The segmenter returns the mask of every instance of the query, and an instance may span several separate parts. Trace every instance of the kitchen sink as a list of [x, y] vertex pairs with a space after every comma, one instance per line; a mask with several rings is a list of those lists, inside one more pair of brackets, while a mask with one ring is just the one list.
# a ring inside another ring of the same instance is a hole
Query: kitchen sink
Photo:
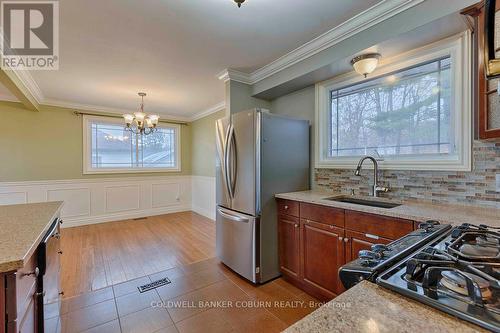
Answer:
[[348, 203], [361, 205], [382, 208], [389, 208], [387, 209], [394, 208], [402, 205], [400, 204], [373, 200], [361, 199], [349, 197], [329, 197], [323, 199], [332, 201]]

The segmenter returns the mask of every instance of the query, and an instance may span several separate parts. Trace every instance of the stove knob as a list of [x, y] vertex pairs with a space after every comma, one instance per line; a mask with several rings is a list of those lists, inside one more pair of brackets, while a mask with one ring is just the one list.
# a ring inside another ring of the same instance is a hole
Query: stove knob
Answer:
[[383, 244], [375, 244], [371, 246], [371, 250], [374, 252], [381, 253], [385, 251], [390, 251], [390, 248], [387, 246]]
[[363, 259], [372, 260], [379, 260], [382, 258], [382, 254], [377, 252], [375, 252], [368, 250], [360, 250], [358, 254], [359, 258]]

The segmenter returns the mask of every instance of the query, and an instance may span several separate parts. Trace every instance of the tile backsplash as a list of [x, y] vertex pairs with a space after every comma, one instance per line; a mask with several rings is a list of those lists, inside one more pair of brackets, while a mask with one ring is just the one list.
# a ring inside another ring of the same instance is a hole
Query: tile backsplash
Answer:
[[[415, 171], [404, 171], [382, 170], [379, 177], [381, 185], [389, 187], [391, 192], [379, 194], [382, 197], [393, 198], [405, 201], [417, 201], [471, 205], [500, 208], [500, 192], [496, 189], [497, 176], [500, 172], [500, 142], [491, 142], [473, 141], [473, 170], [469, 172]], [[339, 192], [347, 194], [351, 194], [351, 189], [355, 189], [355, 194], [370, 195], [373, 174], [372, 170], [364, 169], [361, 177], [354, 176], [354, 170], [340, 169], [315, 169], [314, 184], [316, 189], [321, 190]]]

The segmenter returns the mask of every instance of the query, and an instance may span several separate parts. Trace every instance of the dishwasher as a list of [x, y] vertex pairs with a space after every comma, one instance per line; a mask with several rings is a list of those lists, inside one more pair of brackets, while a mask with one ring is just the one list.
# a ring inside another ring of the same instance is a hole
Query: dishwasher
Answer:
[[60, 256], [62, 252], [60, 249], [60, 224], [62, 224], [62, 220], [56, 218], [51, 225], [48, 231], [42, 240], [37, 250], [37, 260], [39, 272], [37, 278], [37, 294], [38, 296], [36, 309], [37, 325], [37, 333], [43, 333], [48, 319], [59, 316], [60, 312], [60, 297], [63, 294], [60, 289]]

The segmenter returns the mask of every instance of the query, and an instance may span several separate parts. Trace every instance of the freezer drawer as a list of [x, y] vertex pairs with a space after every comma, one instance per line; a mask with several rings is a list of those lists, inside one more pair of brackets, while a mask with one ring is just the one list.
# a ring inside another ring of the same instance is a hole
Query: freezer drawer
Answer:
[[256, 271], [258, 266], [256, 253], [258, 237], [258, 218], [230, 210], [219, 206], [216, 213], [216, 247], [217, 257], [226, 265], [239, 274], [252, 282], [257, 283], [257, 276]]

